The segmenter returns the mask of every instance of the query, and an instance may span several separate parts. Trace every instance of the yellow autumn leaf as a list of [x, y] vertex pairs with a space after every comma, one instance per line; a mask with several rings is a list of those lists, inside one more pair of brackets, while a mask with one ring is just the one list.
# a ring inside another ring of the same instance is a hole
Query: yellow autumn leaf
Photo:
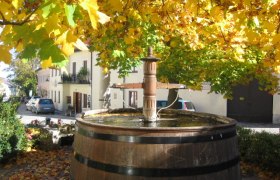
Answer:
[[263, 45], [262, 50], [265, 51], [270, 51], [274, 48], [272, 44], [271, 43], [267, 43]]
[[113, 11], [121, 11], [123, 7], [122, 2], [119, 0], [109, 0], [109, 4], [110, 4]]
[[264, 21], [263, 23], [263, 27], [269, 31], [267, 32], [271, 32], [270, 33], [274, 31], [275, 30], [277, 26], [274, 24], [268, 21]]
[[128, 21], [127, 20], [125, 16], [118, 16], [117, 19], [117, 21], [122, 22]]
[[135, 38], [134, 40], [133, 36], [128, 36], [124, 37], [124, 39], [125, 43], [129, 45], [134, 43], [135, 42]]
[[97, 28], [97, 23], [99, 19], [99, 17], [97, 13], [98, 9], [97, 0], [79, 0], [80, 4], [81, 7], [88, 12], [91, 22], [92, 27], [95, 29]]
[[279, 74], [280, 72], [280, 66], [277, 66], [274, 68], [277, 73]]
[[52, 14], [45, 22], [44, 26], [46, 30], [49, 35], [55, 31], [58, 30], [61, 32], [63, 29], [62, 30], [60, 23], [59, 25], [58, 20], [59, 18], [57, 14]]
[[35, 30], [38, 30], [42, 28], [46, 25], [46, 22], [41, 22], [43, 23], [39, 23], [38, 26], [37, 24]]
[[197, 14], [197, 7], [198, 5], [197, 0], [188, 0], [184, 7], [185, 7], [185, 8], [190, 14], [195, 15]]
[[14, 10], [13, 9], [12, 11], [13, 7], [11, 3], [4, 2], [6, 1], [1, 1], [0, 10], [2, 13], [3, 14], [4, 14], [5, 19], [9, 21], [14, 18], [15, 14]]
[[251, 43], [255, 43], [258, 39], [256, 38], [258, 38], [258, 34], [255, 32], [251, 30], [245, 30], [246, 35], [249, 42]]
[[22, 0], [12, 0], [12, 5], [16, 8], [14, 9], [18, 10], [20, 5], [22, 2]]
[[67, 31], [66, 40], [68, 43], [72, 42], [72, 43], [76, 42], [78, 38], [76, 38], [78, 37], [74, 35], [72, 31]]
[[69, 56], [74, 53], [74, 48], [73, 43], [64, 43], [61, 49], [62, 52], [67, 56]]
[[7, 14], [7, 10], [10, 9], [11, 9], [11, 4], [8, 3], [4, 1], [1, 1], [0, 11], [2, 12], [6, 12], [5, 15]]
[[161, 18], [159, 14], [153, 13], [151, 15], [151, 22], [155, 24], [159, 23], [159, 21], [160, 23], [162, 19]]
[[275, 56], [275, 60], [280, 60], [280, 51], [278, 50], [277, 49]]
[[277, 34], [273, 37], [272, 42], [274, 44], [276, 44], [280, 42], [280, 34]]
[[43, 69], [50, 68], [48, 67], [52, 66], [52, 59], [50, 56], [49, 59], [48, 59], [41, 61], [41, 66]]
[[17, 52], [19, 52], [23, 51], [24, 47], [23, 49], [23, 45], [22, 41], [19, 41], [17, 44], [16, 48]]
[[1, 33], [1, 37], [2, 35], [3, 37], [8, 35], [8, 34], [12, 32], [13, 28], [11, 25], [5, 25]]
[[223, 19], [223, 15], [224, 17], [222, 9], [220, 8], [222, 7], [216, 6], [215, 7], [211, 9], [210, 14], [213, 18], [214, 20], [218, 21], [222, 21]]
[[2, 61], [7, 64], [10, 64], [12, 56], [11, 58], [11, 55], [9, 51], [9, 48], [5, 46], [0, 46], [0, 61]]

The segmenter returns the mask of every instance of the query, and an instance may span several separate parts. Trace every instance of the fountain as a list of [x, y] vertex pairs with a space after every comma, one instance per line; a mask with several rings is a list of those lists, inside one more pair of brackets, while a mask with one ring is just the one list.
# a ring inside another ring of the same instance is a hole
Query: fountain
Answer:
[[74, 143], [74, 153], [71, 165], [71, 171], [72, 179], [112, 179], [114, 180], [133, 179], [216, 179], [236, 180], [241, 179], [239, 165], [239, 155], [237, 147], [236, 126], [236, 121], [232, 119], [212, 114], [189, 112], [185, 111], [168, 109], [161, 111], [158, 115], [156, 107], [156, 88], [182, 88], [183, 85], [158, 83], [156, 79], [156, 62], [159, 60], [153, 56], [151, 48], [149, 48], [148, 57], [143, 58], [144, 64], [144, 83], [132, 83], [128, 84], [114, 85], [114, 88], [144, 88], [143, 113], [139, 110], [125, 109], [118, 109], [104, 112], [97, 110], [90, 111], [83, 116], [77, 118], [76, 125], [76, 131]]

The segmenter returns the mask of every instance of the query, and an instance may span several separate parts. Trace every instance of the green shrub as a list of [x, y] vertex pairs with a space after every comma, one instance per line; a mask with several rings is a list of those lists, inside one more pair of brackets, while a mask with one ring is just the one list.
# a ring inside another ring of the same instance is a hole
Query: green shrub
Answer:
[[20, 106], [21, 102], [21, 97], [17, 96], [11, 96], [9, 100], [10, 103], [13, 104], [13, 105], [16, 109]]
[[267, 169], [273, 171], [280, 171], [280, 135], [278, 134], [272, 134], [265, 132], [254, 132], [251, 130], [242, 128], [238, 128], [237, 130], [238, 134], [238, 139], [240, 155], [242, 160], [248, 162], [253, 163], [258, 165], [264, 169]]
[[15, 154], [19, 151], [20, 151], [24, 150], [27, 146], [27, 139], [25, 134], [25, 130], [24, 126], [16, 116], [16, 112], [15, 107], [13, 104], [0, 102], [0, 162], [6, 160], [11, 156]]
[[34, 146], [37, 150], [38, 149], [46, 151], [52, 150], [57, 148], [57, 145], [53, 144], [52, 138], [52, 134], [47, 130], [43, 128], [38, 128], [39, 130], [39, 134], [37, 136], [33, 137], [34, 142]]

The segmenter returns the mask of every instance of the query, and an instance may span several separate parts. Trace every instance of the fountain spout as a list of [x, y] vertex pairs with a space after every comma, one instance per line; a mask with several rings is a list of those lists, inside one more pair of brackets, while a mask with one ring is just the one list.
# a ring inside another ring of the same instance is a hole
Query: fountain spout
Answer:
[[144, 78], [143, 87], [144, 91], [143, 104], [143, 110], [144, 120], [150, 122], [156, 121], [157, 117], [156, 112], [156, 97], [157, 81], [156, 76], [157, 66], [157, 62], [159, 59], [153, 56], [151, 47], [149, 47], [148, 50], [148, 57], [143, 58], [141, 59], [144, 63]]
[[149, 47], [148, 52], [148, 56], [144, 58], [140, 59], [144, 62], [144, 81], [141, 83], [131, 83], [117, 84], [113, 84], [112, 88], [129, 89], [138, 89], [143, 88], [144, 90], [143, 105], [143, 111], [144, 121], [147, 122], [154, 122], [157, 120], [156, 105], [156, 89], [160, 88], [169, 89], [185, 89], [186, 87], [187, 86], [181, 84], [163, 83], [157, 82], [156, 76], [157, 70], [157, 61], [160, 59], [153, 56], [153, 52], [151, 47]]

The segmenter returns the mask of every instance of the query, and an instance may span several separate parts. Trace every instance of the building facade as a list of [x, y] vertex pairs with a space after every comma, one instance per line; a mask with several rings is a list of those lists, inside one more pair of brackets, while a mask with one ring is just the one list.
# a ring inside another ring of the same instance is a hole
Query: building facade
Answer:
[[50, 92], [49, 88], [50, 88], [49, 84], [50, 78], [50, 71], [52, 70], [48, 69], [44, 69], [40, 68], [37, 71], [36, 69], [37, 77], [37, 92], [38, 96], [44, 97], [45, 98], [49, 97], [49, 92]]
[[[40, 86], [39, 92], [42, 91], [42, 97], [46, 96], [53, 99], [58, 110], [65, 111], [67, 110], [68, 106], [72, 106], [77, 114], [78, 113], [93, 109], [99, 109], [108, 108], [112, 109], [117, 108], [139, 108], [143, 107], [143, 89], [119, 89], [111, 88], [112, 84], [133, 83], [143, 83], [143, 65], [133, 68], [127, 77], [123, 78], [119, 78], [119, 74], [117, 70], [113, 70], [108, 74], [104, 74], [102, 68], [96, 65], [98, 56], [98, 52], [81, 51], [77, 51], [70, 56], [68, 65], [63, 69], [49, 69], [48, 73], [41, 71], [37, 73], [41, 73], [41, 78], [38, 77], [38, 90]], [[243, 95], [237, 94], [233, 95], [236, 102], [232, 104], [231, 100], [227, 100], [221, 94], [209, 93], [210, 89], [210, 85], [205, 83], [200, 91], [196, 91], [188, 89], [179, 90], [179, 97], [183, 99], [192, 101], [196, 108], [197, 112], [203, 112], [236, 118], [237, 119], [250, 121], [257, 117], [261, 119], [262, 114], [257, 114], [264, 109], [256, 110], [257, 105], [265, 103], [258, 97], [260, 93], [256, 85], [257, 84], [249, 85], [243, 89], [248, 93], [248, 97]], [[266, 112], [269, 118], [268, 122], [276, 123], [280, 123], [280, 93], [273, 95], [265, 95], [263, 99], [270, 99], [265, 106], [271, 106]], [[157, 89], [157, 100], [167, 100], [169, 89]], [[244, 105], [245, 103], [248, 110], [244, 110], [244, 108], [240, 108], [240, 105]], [[252, 94], [257, 94], [256, 98], [249, 97]], [[45, 83], [49, 83], [49, 89], [43, 84]], [[248, 91], [247, 89], [251, 90], [254, 89], [254, 93]], [[245, 111], [236, 112], [238, 110], [243, 110]], [[252, 104], [252, 99], [256, 100]], [[238, 92], [241, 90], [233, 90]], [[47, 91], [47, 95], [43, 93]]]
[[106, 90], [109, 84], [109, 77], [104, 74], [101, 68], [95, 65], [97, 62], [98, 54], [97, 52], [83, 51], [75, 51], [75, 54], [70, 55], [68, 64], [63, 68], [59, 69], [55, 68], [49, 68], [48, 83], [49, 88], [47, 97], [53, 99], [56, 109], [63, 111], [67, 111], [69, 107], [73, 108], [75, 113], [80, 113], [92, 109], [99, 109], [104, 107], [105, 101], [106, 96], [105, 95]]

